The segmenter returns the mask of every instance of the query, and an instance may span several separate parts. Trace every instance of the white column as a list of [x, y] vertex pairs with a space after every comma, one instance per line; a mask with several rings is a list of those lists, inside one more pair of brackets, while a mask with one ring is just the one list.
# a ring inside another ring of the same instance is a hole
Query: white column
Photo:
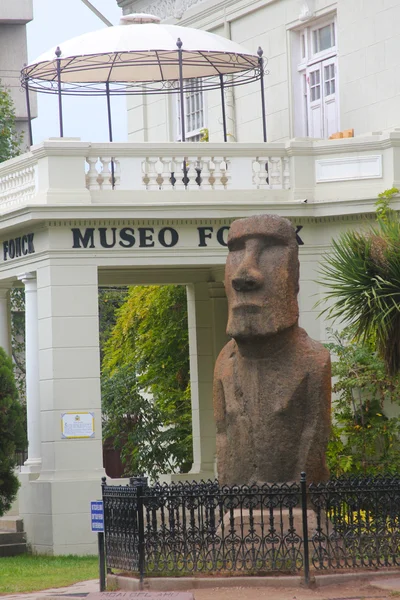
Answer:
[[9, 299], [10, 285], [0, 283], [0, 347], [3, 348], [8, 355], [11, 356], [11, 339], [10, 316], [10, 306]]
[[228, 308], [227, 299], [223, 282], [208, 283], [209, 289], [209, 293], [211, 301], [212, 325], [213, 350], [215, 362], [223, 347], [230, 339], [226, 332], [228, 313]]
[[215, 437], [215, 428], [213, 410], [212, 390], [214, 365], [215, 361], [213, 344], [212, 323], [212, 305], [209, 292], [209, 284], [205, 282], [187, 285], [189, 341], [192, 417], [193, 439], [193, 464], [189, 478], [193, 476], [205, 479], [214, 477]]
[[[30, 481], [24, 502], [20, 504], [20, 511], [28, 537], [34, 551], [49, 554], [94, 554], [96, 550], [96, 539], [90, 531], [90, 501], [98, 499], [101, 494], [101, 478], [104, 474], [102, 456], [100, 369], [97, 267], [83, 264], [75, 259], [69, 265], [61, 264], [56, 260], [43, 261], [37, 269], [38, 324], [39, 334], [39, 372], [40, 382], [42, 466], [39, 477], [34, 481]], [[84, 414], [93, 418], [94, 430], [83, 437], [71, 438], [62, 435], [61, 425], [67, 412], [74, 417]]]
[[24, 273], [17, 278], [25, 284], [25, 326], [26, 382], [27, 422], [28, 440], [28, 458], [25, 462], [22, 471], [34, 473], [40, 471], [42, 461], [41, 458], [41, 428], [39, 374], [38, 345], [38, 320], [37, 297], [37, 288], [36, 273]]

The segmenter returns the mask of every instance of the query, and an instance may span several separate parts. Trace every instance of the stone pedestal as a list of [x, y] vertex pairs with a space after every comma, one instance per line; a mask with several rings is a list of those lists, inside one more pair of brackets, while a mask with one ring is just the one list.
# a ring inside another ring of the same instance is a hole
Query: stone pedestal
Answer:
[[[290, 514], [288, 509], [277, 510], [274, 510], [274, 522], [273, 526], [277, 535], [283, 539], [289, 533], [290, 525]], [[253, 525], [256, 535], [265, 537], [270, 529], [269, 512], [267, 508], [262, 511], [258, 509], [254, 510], [252, 514], [253, 518]], [[244, 538], [251, 529], [251, 524], [250, 515], [248, 510], [235, 509], [233, 512], [234, 528], [241, 536], [242, 529]], [[292, 510], [293, 520], [293, 527], [299, 537], [303, 538], [303, 521], [301, 508], [295, 508]], [[309, 540], [315, 532], [317, 527], [317, 515], [312, 509], [307, 509], [308, 531]], [[227, 513], [224, 518], [225, 535], [230, 527], [231, 517], [230, 513]], [[219, 532], [219, 536], [223, 532], [220, 525]]]

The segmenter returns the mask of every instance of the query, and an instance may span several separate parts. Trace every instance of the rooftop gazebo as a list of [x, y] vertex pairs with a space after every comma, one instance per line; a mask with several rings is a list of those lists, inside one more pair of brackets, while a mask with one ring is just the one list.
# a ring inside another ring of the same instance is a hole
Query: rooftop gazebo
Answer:
[[201, 30], [160, 23], [160, 19], [152, 15], [142, 14], [133, 14], [122, 17], [121, 25], [88, 33], [68, 41], [42, 55], [22, 70], [22, 83], [27, 91], [27, 100], [29, 105], [29, 91], [58, 94], [60, 134], [63, 138], [62, 95], [93, 96], [105, 95], [107, 99], [109, 138], [112, 142], [111, 96], [115, 95], [180, 94], [181, 126], [181, 140], [185, 141], [185, 114], [184, 93], [190, 90], [193, 80], [201, 79], [203, 90], [220, 89], [224, 139], [227, 140], [224, 91], [227, 87], [244, 85], [257, 80], [261, 81], [261, 103], [263, 123], [263, 138], [266, 142], [266, 130], [264, 96], [264, 58], [260, 47], [256, 56], [240, 45], [223, 37]]

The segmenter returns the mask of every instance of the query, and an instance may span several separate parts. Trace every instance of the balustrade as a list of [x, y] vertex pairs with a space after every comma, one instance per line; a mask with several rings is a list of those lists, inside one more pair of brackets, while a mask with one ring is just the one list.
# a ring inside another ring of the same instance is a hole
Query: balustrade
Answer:
[[0, 175], [0, 204], [3, 209], [12, 208], [21, 204], [28, 204], [34, 198], [36, 190], [35, 171], [35, 165], [29, 165], [27, 167], [12, 171], [4, 175]]
[[[265, 200], [269, 202], [336, 202], [376, 197], [382, 190], [398, 186], [397, 150], [400, 132], [394, 131], [386, 134], [343, 140], [320, 140], [296, 139], [283, 143], [252, 144], [248, 143], [91, 143], [61, 139], [44, 141], [29, 152], [0, 165], [0, 210], [4, 211], [28, 204], [93, 204], [113, 202], [130, 203], [142, 203], [154, 196], [145, 192], [168, 192], [160, 196], [160, 201], [173, 202], [172, 193], [200, 193], [203, 200], [205, 191], [220, 192], [218, 202], [239, 201], [238, 192], [256, 192], [254, 198], [258, 202]], [[142, 192], [140, 196], [129, 196], [115, 193], [126, 191]]]

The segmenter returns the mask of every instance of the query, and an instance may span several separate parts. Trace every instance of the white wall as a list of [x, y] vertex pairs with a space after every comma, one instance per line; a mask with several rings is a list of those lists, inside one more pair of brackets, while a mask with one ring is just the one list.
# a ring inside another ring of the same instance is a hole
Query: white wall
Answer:
[[[255, 53], [260, 45], [268, 62], [268, 74], [265, 80], [268, 141], [281, 141], [302, 134], [301, 128], [295, 126], [295, 113], [299, 111], [301, 96], [297, 90], [298, 76], [292, 57], [295, 51], [297, 29], [313, 22], [299, 19], [302, 8], [306, 4], [315, 19], [337, 10], [338, 63], [340, 130], [354, 128], [356, 136], [372, 131], [386, 131], [400, 126], [399, 100], [400, 82], [398, 71], [400, 60], [400, 31], [397, 25], [400, 19], [400, 0], [267, 0], [250, 2], [226, 0], [219, 2], [208, 0], [191, 6], [179, 20], [171, 16], [168, 22], [191, 27], [198, 27], [229, 37]], [[227, 127], [231, 141], [262, 141], [261, 110], [259, 84], [235, 88], [233, 101], [236, 123]], [[155, 110], [147, 113], [148, 139], [152, 141], [167, 141], [171, 134], [161, 101]], [[219, 92], [208, 93], [207, 103], [208, 112], [206, 125], [210, 133], [210, 141], [222, 140], [221, 111]], [[152, 10], [159, 5], [160, 14], [165, 14], [165, 5], [152, 1]], [[131, 8], [136, 11], [138, 2], [131, 1]], [[124, 2], [124, 12], [129, 10], [129, 2]], [[139, 139], [137, 130], [129, 139]], [[140, 10], [146, 9], [146, 4], [140, 1]]]
[[400, 126], [399, 94], [400, 90], [399, 70], [400, 66], [400, 30], [398, 26], [400, 18], [400, 0], [383, 0], [378, 2], [371, 0], [340, 0], [338, 8], [338, 34], [340, 42], [339, 64], [341, 93], [341, 115], [343, 128], [354, 128], [356, 135], [372, 131], [389, 130]]

